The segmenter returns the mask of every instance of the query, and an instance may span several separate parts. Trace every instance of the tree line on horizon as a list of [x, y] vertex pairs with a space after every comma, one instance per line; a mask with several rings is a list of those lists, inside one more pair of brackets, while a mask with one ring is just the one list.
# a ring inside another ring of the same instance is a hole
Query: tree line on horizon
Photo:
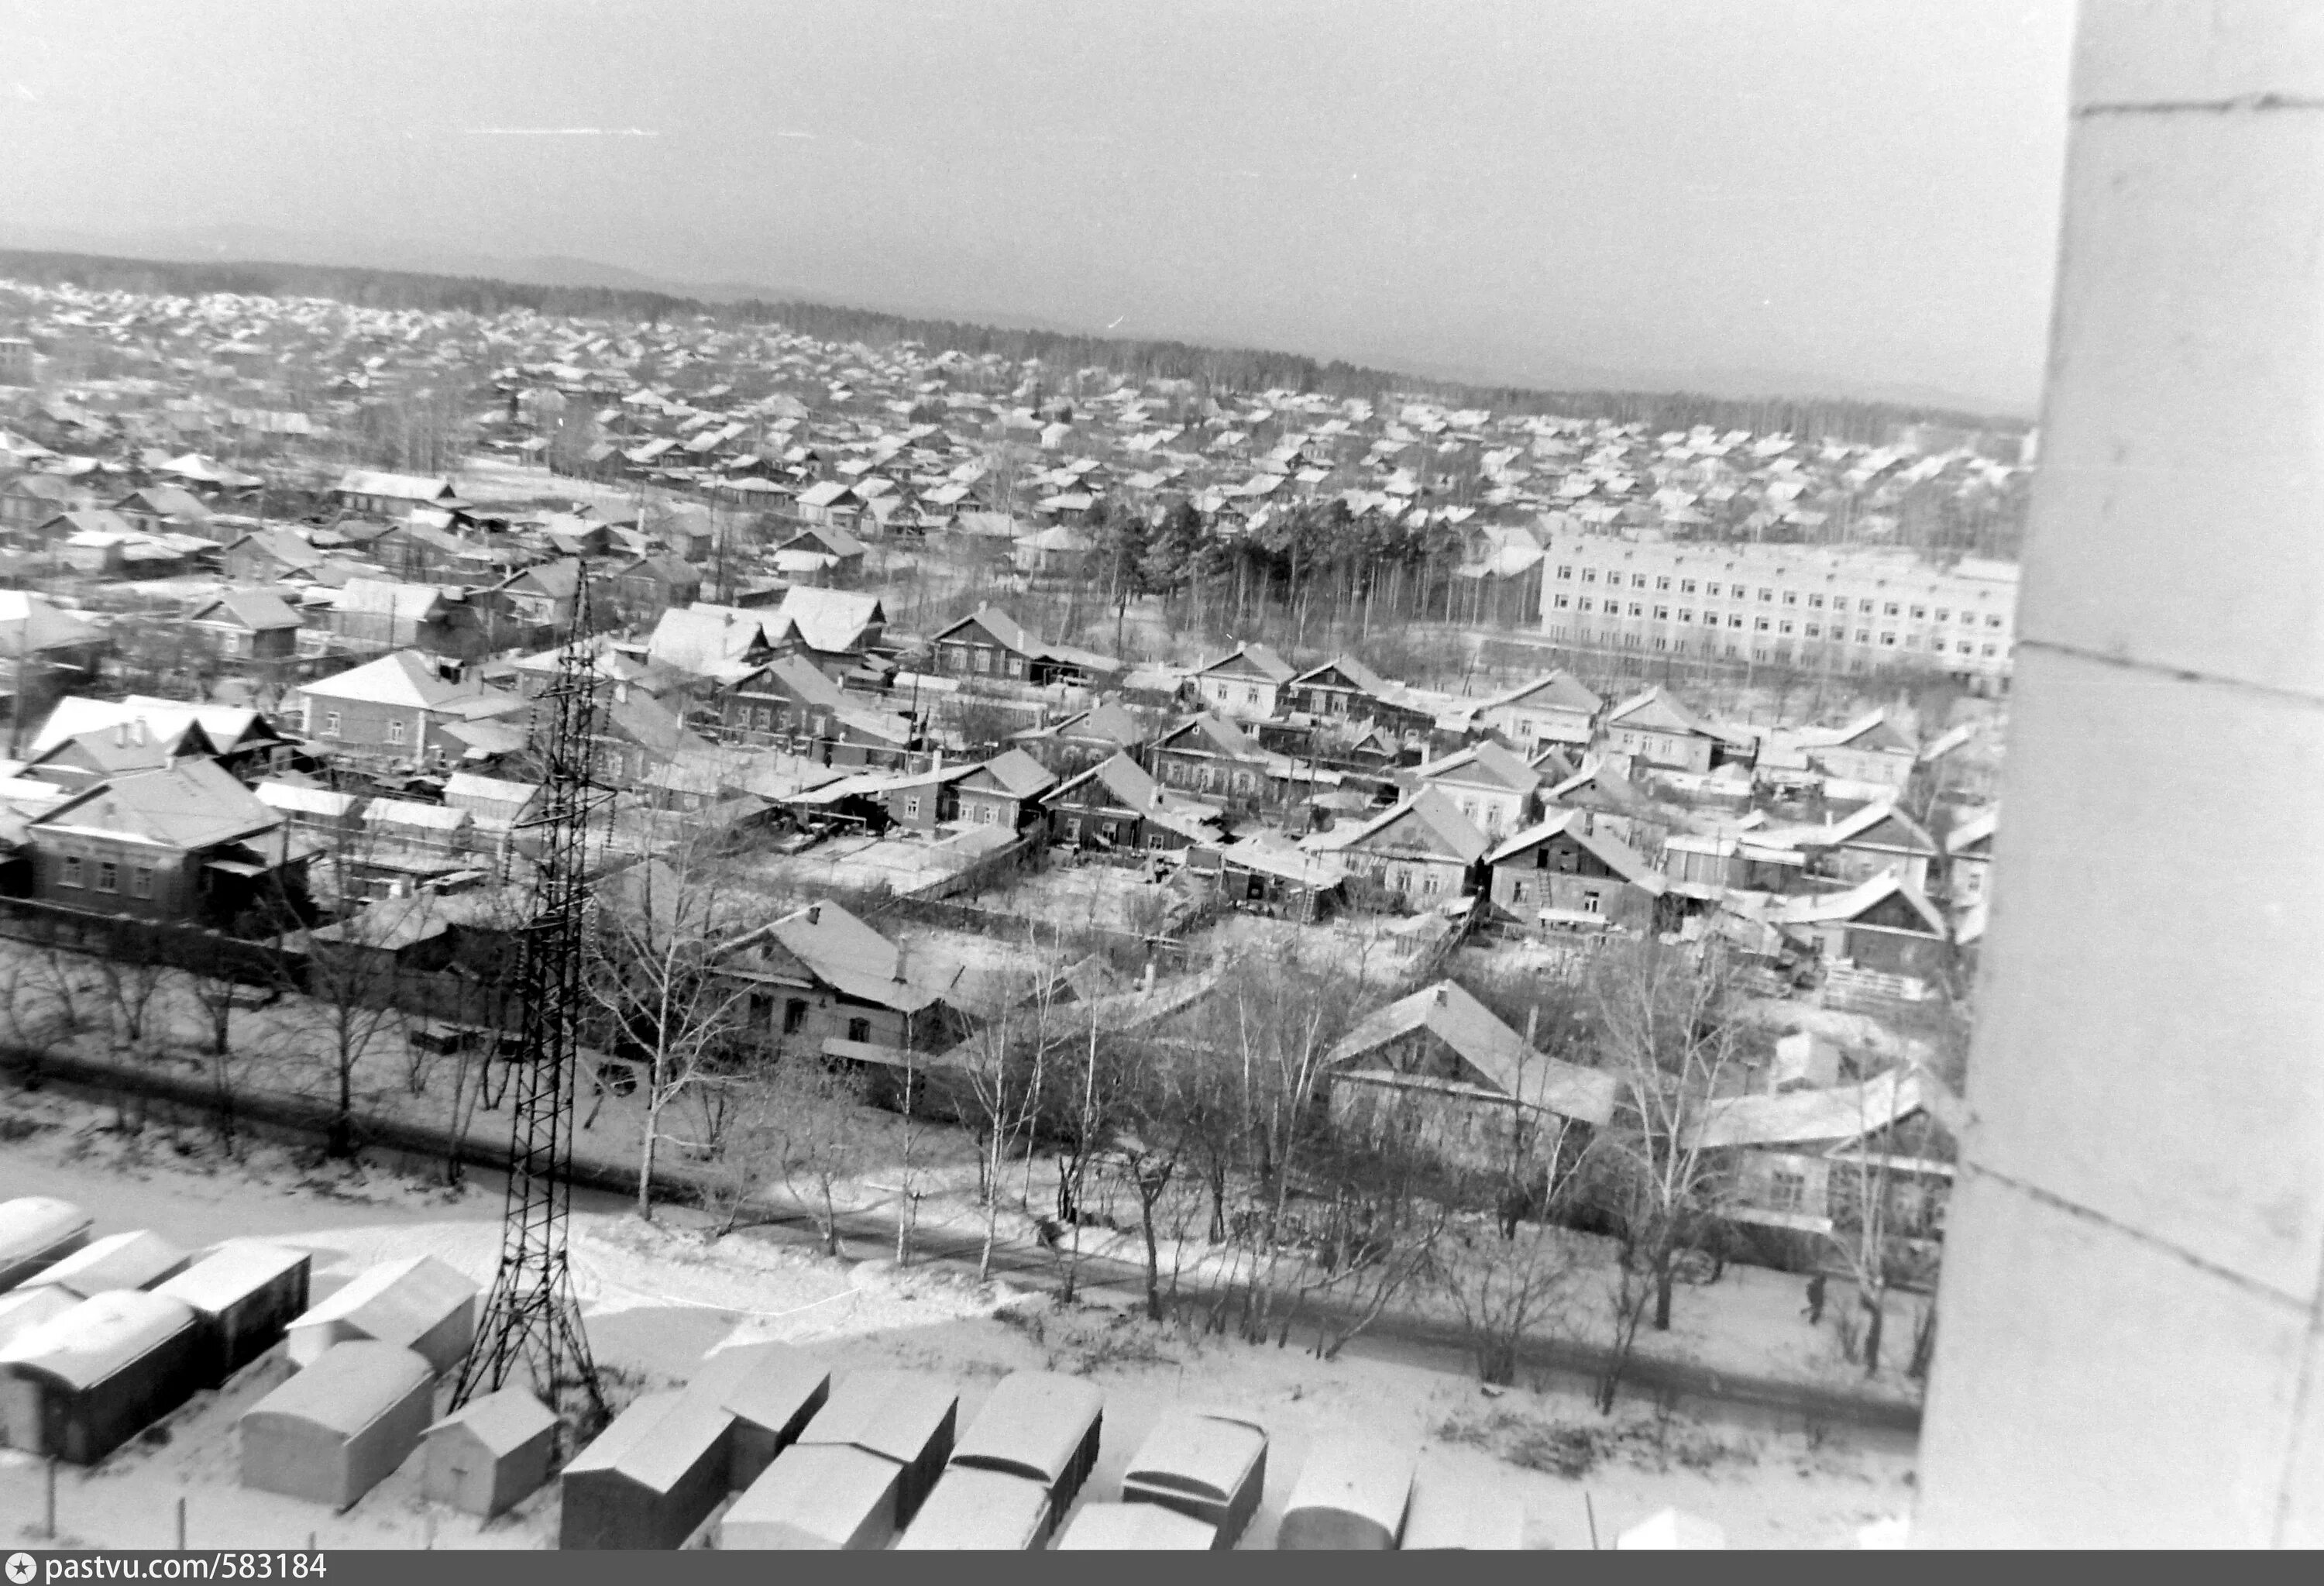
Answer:
[[1370, 400], [1391, 391], [1493, 411], [1643, 423], [1655, 432], [1701, 425], [1882, 444], [1906, 424], [1931, 423], [1973, 430], [2024, 431], [2024, 420], [1942, 408], [1827, 397], [1725, 398], [1685, 392], [1559, 391], [1443, 381], [1275, 350], [1208, 346], [1166, 339], [1120, 338], [923, 318], [813, 301], [744, 300], [722, 304], [644, 289], [531, 283], [347, 266], [254, 261], [156, 261], [45, 251], [0, 249], [0, 272], [42, 285], [185, 296], [207, 294], [327, 298], [362, 308], [493, 315], [521, 309], [552, 317], [646, 323], [706, 318], [725, 326], [777, 325], [819, 340], [878, 346], [909, 341], [932, 351], [1038, 360], [1046, 366], [1069, 371], [1098, 366], [1132, 378], [1187, 380], [1207, 393], [1253, 392], [1274, 389]]

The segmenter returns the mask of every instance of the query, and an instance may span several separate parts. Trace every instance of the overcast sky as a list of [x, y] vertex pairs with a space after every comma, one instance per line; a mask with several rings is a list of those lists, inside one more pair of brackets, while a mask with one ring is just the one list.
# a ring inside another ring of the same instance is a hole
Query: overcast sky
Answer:
[[2071, 0], [1175, 0], [1142, 5], [1044, 1], [608, 0], [0, 0], [0, 223], [131, 236], [244, 225], [364, 247], [582, 257], [687, 281], [746, 281], [834, 300], [1285, 348], [1478, 378], [1802, 391], [1919, 388], [2030, 412], [2039, 385], [2057, 224]]

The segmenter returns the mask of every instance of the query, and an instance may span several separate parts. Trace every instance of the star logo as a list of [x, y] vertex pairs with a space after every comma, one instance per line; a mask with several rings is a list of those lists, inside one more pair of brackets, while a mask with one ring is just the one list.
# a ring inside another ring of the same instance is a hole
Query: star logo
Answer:
[[6, 1561], [5, 1572], [7, 1580], [14, 1586], [27, 1586], [37, 1575], [37, 1564], [32, 1554], [20, 1551], [12, 1554]]

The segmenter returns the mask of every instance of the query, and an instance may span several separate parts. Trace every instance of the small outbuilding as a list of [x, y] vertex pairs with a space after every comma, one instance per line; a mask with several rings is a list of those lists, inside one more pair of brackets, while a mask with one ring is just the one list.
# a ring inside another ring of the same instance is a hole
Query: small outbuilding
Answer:
[[187, 1268], [189, 1254], [171, 1241], [147, 1230], [108, 1235], [90, 1241], [38, 1275], [37, 1283], [64, 1288], [80, 1299], [112, 1290], [140, 1290], [152, 1288]]
[[82, 1465], [95, 1464], [128, 1439], [185, 1402], [202, 1383], [198, 1316], [187, 1304], [143, 1291], [117, 1291], [88, 1298], [23, 1331], [0, 1349], [0, 1443]]
[[1276, 1545], [1278, 1551], [1391, 1551], [1398, 1547], [1406, 1525], [1416, 1468], [1416, 1450], [1358, 1428], [1343, 1427], [1317, 1434], [1284, 1511]]
[[886, 1547], [896, 1533], [898, 1496], [905, 1468], [894, 1461], [850, 1444], [801, 1445], [788, 1448], [732, 1506], [718, 1524], [718, 1546], [724, 1550], [879, 1550]]
[[731, 1491], [746, 1491], [782, 1452], [791, 1446], [830, 1397], [831, 1379], [827, 1369], [787, 1343], [771, 1341], [717, 1350], [706, 1359], [684, 1391], [690, 1397], [715, 1405], [733, 1416], [727, 1482]]
[[424, 1496], [430, 1500], [488, 1519], [522, 1500], [548, 1481], [558, 1418], [523, 1388], [510, 1387], [479, 1397], [425, 1430]]
[[1093, 1503], [1082, 1506], [1055, 1544], [1056, 1551], [1119, 1551], [1132, 1552], [1211, 1550], [1216, 1546], [1216, 1526], [1152, 1502]]
[[1259, 1506], [1265, 1482], [1267, 1435], [1258, 1425], [1224, 1414], [1182, 1409], [1167, 1412], [1157, 1424], [1129, 1464], [1122, 1483], [1123, 1500], [1157, 1504], [1215, 1526], [1214, 1549], [1232, 1549]]
[[951, 1465], [1003, 1472], [1038, 1481], [1048, 1492], [1052, 1515], [1065, 1514], [1097, 1462], [1102, 1432], [1102, 1395], [1084, 1380], [1048, 1372], [1017, 1371], [1001, 1379], [961, 1438], [951, 1457]]
[[308, 1309], [310, 1256], [305, 1251], [249, 1240], [232, 1240], [153, 1290], [189, 1305], [200, 1320], [203, 1341], [204, 1387], [215, 1387], [281, 1341], [290, 1320]]
[[1442, 1473], [1423, 1471], [1415, 1478], [1400, 1548], [1404, 1551], [1514, 1551], [1523, 1549], [1523, 1509], [1505, 1494], [1467, 1480], [1454, 1480]]
[[417, 1447], [432, 1417], [433, 1372], [425, 1358], [402, 1346], [366, 1340], [337, 1344], [281, 1384], [239, 1417], [241, 1486], [346, 1509], [398, 1469]]
[[439, 1377], [457, 1364], [468, 1351], [474, 1337], [477, 1284], [432, 1256], [423, 1255], [368, 1268], [292, 1320], [288, 1326], [289, 1354], [295, 1364], [306, 1367], [340, 1342], [368, 1340], [396, 1344], [420, 1353]]
[[943, 1471], [954, 1449], [958, 1399], [950, 1387], [934, 1377], [902, 1371], [865, 1371], [844, 1377], [798, 1438], [799, 1446], [851, 1445], [893, 1461], [902, 1468], [897, 1497], [897, 1525], [908, 1526]]
[[685, 1543], [726, 1495], [733, 1416], [715, 1404], [679, 1390], [640, 1397], [566, 1467], [561, 1479], [562, 1508], [559, 1546], [565, 1549], [676, 1549]]
[[70, 1203], [49, 1196], [24, 1196], [0, 1203], [0, 1293], [14, 1287], [84, 1246], [94, 1224], [88, 1213]]
[[77, 1305], [82, 1298], [60, 1286], [40, 1284], [0, 1295], [0, 1346], [4, 1346], [23, 1332]]
[[896, 1545], [902, 1551], [1028, 1551], [1040, 1549], [1052, 1529], [1054, 1516], [1047, 1486], [1038, 1480], [998, 1471], [955, 1464], [948, 1468]]

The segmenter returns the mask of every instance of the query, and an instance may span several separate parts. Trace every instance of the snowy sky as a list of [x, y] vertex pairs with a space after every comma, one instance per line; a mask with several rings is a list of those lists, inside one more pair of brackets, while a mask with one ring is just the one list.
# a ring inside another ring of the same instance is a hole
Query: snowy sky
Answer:
[[1291, 348], [1469, 377], [1807, 391], [1921, 390], [2029, 411], [2038, 389], [2056, 231], [2072, 0], [0, 0], [0, 224], [131, 238], [237, 226], [378, 249], [592, 259], [678, 281], [753, 283], [838, 301]]

